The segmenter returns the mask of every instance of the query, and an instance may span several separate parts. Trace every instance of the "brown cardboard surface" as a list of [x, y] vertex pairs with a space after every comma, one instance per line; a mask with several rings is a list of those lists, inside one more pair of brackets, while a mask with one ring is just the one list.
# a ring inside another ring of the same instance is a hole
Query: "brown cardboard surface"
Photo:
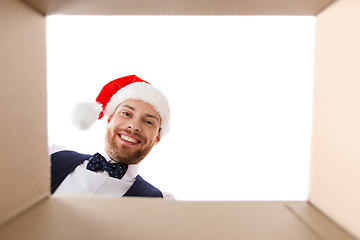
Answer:
[[[43, 201], [0, 229], [0, 239], [130, 239], [188, 239], [233, 239], [302, 240], [322, 239], [316, 232], [301, 221], [287, 206], [287, 202], [200, 202], [170, 201], [158, 199], [134, 198], [111, 199], [103, 198], [50, 198]], [[308, 204], [301, 203], [310, 212], [315, 210]], [[293, 202], [294, 207], [300, 203]], [[329, 221], [325, 217], [322, 221]]]
[[301, 221], [311, 229], [312, 229], [317, 236], [321, 239], [325, 239], [330, 240], [332, 239], [337, 240], [337, 239], [346, 240], [355, 239], [350, 234], [340, 227], [333, 221], [327, 217], [311, 204], [307, 202], [298, 202], [296, 203], [288, 203], [286, 204], [293, 213], [298, 216]]
[[[49, 190], [49, 163], [47, 155], [46, 130], [46, 83], [45, 18], [30, 7], [16, 0], [0, 0], [0, 109], [4, 117], [0, 121], [2, 163], [0, 189], [2, 195], [0, 199], [0, 225], [6, 223], [0, 229], [0, 239], [62, 239], [67, 238], [110, 239], [122, 237], [126, 239], [154, 238], [179, 239], [323, 239], [352, 238], [314, 208], [294, 203], [272, 202], [186, 202], [149, 199], [47, 198]], [[314, 111], [310, 194], [308, 199], [318, 208], [360, 240], [360, 217], [359, 158], [360, 152], [357, 146], [360, 141], [359, 114], [359, 67], [359, 0], [340, 0], [318, 15], [314, 94]], [[91, 1], [79, 0], [23, 0], [46, 14], [99, 14], [196, 15], [314, 15], [333, 0], [290, 0], [220, 1], [192, 0], [178, 1], [156, 0], [145, 1], [122, 0]]]
[[10, 218], [21, 212], [49, 194], [49, 163], [47, 155], [46, 89], [45, 18], [29, 7], [17, 0], [0, 0], [0, 111], [2, 115], [0, 119], [0, 149], [1, 155], [0, 180], [0, 225]]
[[244, 0], [219, 0], [215, 1], [203, 0], [149, 0], [145, 1], [139, 0], [106, 0], [98, 1], [76, 0], [23, 0], [43, 13], [50, 15], [53, 14], [78, 15], [315, 15], [335, 0]]
[[354, 0], [342, 0], [335, 3], [318, 15], [317, 20], [315, 58], [315, 72], [312, 144], [309, 200], [318, 208], [355, 236], [360, 239], [360, 136], [360, 44], [360, 33], [359, 29], [360, 23], [360, 1]]

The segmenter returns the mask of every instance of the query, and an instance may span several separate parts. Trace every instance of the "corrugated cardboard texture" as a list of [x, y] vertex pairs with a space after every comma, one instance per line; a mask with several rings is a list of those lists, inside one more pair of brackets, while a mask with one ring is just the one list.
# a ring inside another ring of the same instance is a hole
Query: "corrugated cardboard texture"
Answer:
[[355, 236], [360, 239], [360, 104], [360, 4], [360, 0], [340, 0], [318, 15], [317, 19], [315, 61], [315, 73], [314, 94], [313, 127], [309, 199], [314, 205], [333, 219]]
[[77, 0], [23, 0], [42, 12], [48, 14], [83, 15], [315, 15], [335, 0], [242, 0], [218, 0], [214, 1], [204, 0], [149, 0], [145, 1], [139, 0], [105, 0], [99, 1]]
[[1, 114], [0, 123], [0, 149], [1, 155], [0, 180], [0, 225], [10, 218], [47, 196], [49, 191], [49, 162], [47, 156], [46, 86], [45, 18], [29, 7], [16, 0], [0, 0], [0, 110]]
[[[38, 240], [47, 239], [59, 240], [68, 239], [109, 239], [162, 239], [181, 240], [202, 239], [211, 240], [227, 239], [290, 240], [318, 240], [325, 236], [318, 233], [316, 228], [309, 228], [306, 222], [293, 213], [285, 202], [193, 202], [169, 201], [158, 199], [130, 198], [115, 199], [93, 198], [51, 198], [42, 202], [5, 226], [0, 231], [0, 239], [34, 239]], [[342, 230], [338, 229], [339, 234], [334, 237], [328, 235], [328, 240], [346, 240], [351, 239]], [[317, 211], [308, 204], [300, 203], [304, 209], [296, 209], [300, 212], [305, 209], [310, 212]], [[316, 219], [309, 215], [308, 219], [313, 219], [315, 223], [319, 221], [328, 223], [328, 218]], [[296, 208], [298, 203], [292, 203], [291, 207]], [[331, 228], [337, 228], [335, 224]]]

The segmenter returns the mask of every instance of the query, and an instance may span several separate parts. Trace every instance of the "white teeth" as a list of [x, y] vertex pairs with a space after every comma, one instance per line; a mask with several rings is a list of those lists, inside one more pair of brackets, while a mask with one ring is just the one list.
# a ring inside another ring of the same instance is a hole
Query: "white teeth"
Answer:
[[125, 140], [133, 143], [137, 143], [137, 140], [134, 139], [127, 136], [121, 135], [120, 136], [121, 138]]

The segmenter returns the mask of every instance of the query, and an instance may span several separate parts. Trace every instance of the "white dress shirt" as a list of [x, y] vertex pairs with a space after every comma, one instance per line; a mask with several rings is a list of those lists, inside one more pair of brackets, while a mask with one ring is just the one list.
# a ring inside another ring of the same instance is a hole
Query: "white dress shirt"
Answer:
[[[115, 197], [122, 197], [129, 189], [135, 181], [138, 174], [139, 168], [139, 164], [130, 164], [124, 176], [120, 179], [110, 177], [107, 171], [101, 171], [95, 172], [91, 171], [86, 168], [89, 161], [85, 159], [85, 161], [74, 169], [64, 180], [56, 190], [52, 196], [64, 196], [68, 197], [73, 196], [92, 196]], [[65, 150], [64, 148], [57, 146], [52, 146], [48, 149], [50, 154], [61, 150]], [[105, 151], [98, 151], [108, 162], [114, 162], [110, 158]], [[175, 199], [173, 195], [170, 193], [163, 192], [163, 197], [166, 199]]]

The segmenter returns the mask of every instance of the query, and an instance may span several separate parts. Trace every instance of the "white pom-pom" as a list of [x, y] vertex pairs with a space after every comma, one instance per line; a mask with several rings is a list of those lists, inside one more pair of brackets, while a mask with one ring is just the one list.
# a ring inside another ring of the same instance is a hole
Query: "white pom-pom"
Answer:
[[98, 118], [100, 113], [102, 110], [101, 105], [95, 102], [83, 102], [81, 103], [77, 103], [71, 113], [71, 120], [72, 124], [81, 130], [87, 130], [95, 123]]

